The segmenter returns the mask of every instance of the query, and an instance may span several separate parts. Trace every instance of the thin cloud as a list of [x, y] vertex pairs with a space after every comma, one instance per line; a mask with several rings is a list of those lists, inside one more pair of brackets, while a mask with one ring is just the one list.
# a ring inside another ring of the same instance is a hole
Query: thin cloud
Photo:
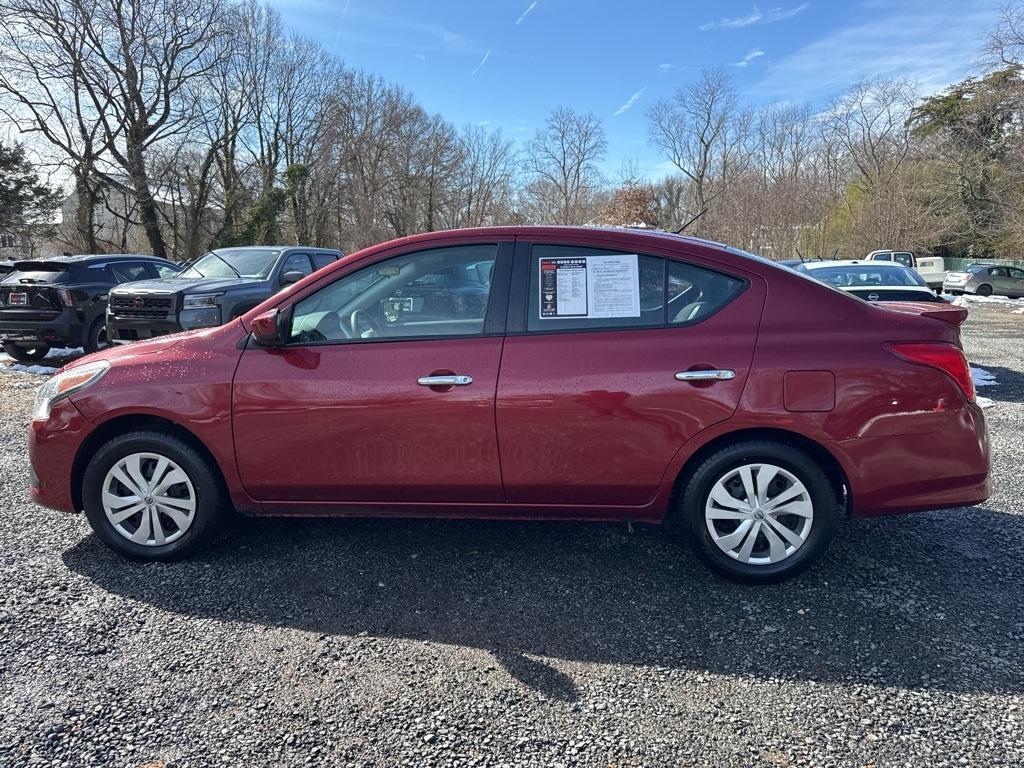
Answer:
[[962, 43], [964, 39], [980, 39], [995, 21], [998, 8], [988, 0], [959, 0], [956, 5], [936, 5], [928, 0], [907, 4], [897, 12], [879, 13], [863, 24], [834, 31], [773, 62], [750, 92], [762, 99], [786, 99], [794, 101], [812, 101], [830, 98], [859, 80], [892, 77], [906, 78], [917, 83], [923, 93], [935, 92], [971, 74], [977, 52]]
[[482, 69], [487, 62], [492, 52], [490, 49], [484, 55], [480, 62], [472, 72], [470, 77], [475, 77], [478, 72]]
[[614, 117], [622, 114], [631, 109], [640, 98], [646, 90], [647, 86], [645, 86], [630, 96], [625, 103], [622, 104], [613, 114]]
[[520, 25], [529, 14], [534, 10], [538, 3], [537, 0], [534, 0], [522, 13], [518, 18], [515, 23], [516, 25]]
[[764, 51], [758, 48], [755, 48], [750, 51], [740, 60], [736, 62], [733, 62], [732, 66], [742, 68], [747, 66], [756, 59], [764, 55]]
[[801, 13], [809, 7], [810, 3], [804, 3], [789, 8], [775, 7], [762, 12], [756, 5], [749, 14], [735, 17], [723, 17], [716, 21], [709, 22], [700, 26], [698, 30], [707, 31], [717, 28], [735, 29], [758, 25], [771, 24], [791, 18]]
[[425, 61], [427, 57], [424, 54], [420, 53], [415, 53], [414, 56], [417, 59], [421, 61]]
[[667, 74], [676, 68], [676, 65], [669, 63], [662, 63], [658, 65], [659, 73], [663, 75]]
[[347, 15], [352, 0], [346, 0], [345, 4], [342, 11], [340, 18], [344, 19]]

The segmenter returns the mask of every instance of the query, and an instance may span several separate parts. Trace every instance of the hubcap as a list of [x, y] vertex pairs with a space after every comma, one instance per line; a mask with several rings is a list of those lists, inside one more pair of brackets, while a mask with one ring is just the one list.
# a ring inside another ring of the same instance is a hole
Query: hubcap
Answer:
[[102, 490], [102, 505], [107, 519], [118, 534], [135, 543], [145, 546], [160, 546], [171, 543], [183, 536], [193, 522], [196, 506], [196, 496], [192, 482], [182, 468], [167, 457], [154, 453], [132, 453], [117, 461], [104, 478]]
[[729, 470], [713, 485], [705, 505], [705, 520], [708, 532], [719, 549], [738, 561], [753, 565], [764, 565], [777, 563], [790, 557], [805, 543], [813, 524], [813, 506], [810, 495], [803, 483], [789, 471], [772, 464], [754, 463]]

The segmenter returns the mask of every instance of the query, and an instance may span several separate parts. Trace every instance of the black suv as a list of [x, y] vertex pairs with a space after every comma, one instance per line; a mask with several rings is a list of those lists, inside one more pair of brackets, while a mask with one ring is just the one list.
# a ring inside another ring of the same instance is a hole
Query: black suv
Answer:
[[107, 312], [107, 332], [112, 343], [126, 343], [185, 330], [217, 326], [247, 312], [284, 287], [341, 258], [343, 254], [337, 250], [296, 246], [249, 246], [214, 250], [195, 260], [173, 279], [123, 285], [112, 291]]
[[166, 260], [139, 254], [102, 254], [69, 256], [13, 262], [13, 269], [0, 279], [0, 337], [6, 354], [24, 363], [42, 360], [52, 346], [82, 347], [91, 352], [106, 345], [105, 315], [109, 292], [115, 286], [123, 282], [170, 277], [180, 272], [180, 266]]

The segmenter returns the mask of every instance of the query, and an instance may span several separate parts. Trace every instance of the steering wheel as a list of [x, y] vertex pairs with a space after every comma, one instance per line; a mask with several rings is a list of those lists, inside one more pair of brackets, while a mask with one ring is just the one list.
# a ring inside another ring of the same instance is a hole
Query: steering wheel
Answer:
[[353, 338], [372, 338], [380, 335], [380, 329], [378, 325], [366, 311], [361, 309], [356, 309], [351, 314], [349, 318], [349, 325]]

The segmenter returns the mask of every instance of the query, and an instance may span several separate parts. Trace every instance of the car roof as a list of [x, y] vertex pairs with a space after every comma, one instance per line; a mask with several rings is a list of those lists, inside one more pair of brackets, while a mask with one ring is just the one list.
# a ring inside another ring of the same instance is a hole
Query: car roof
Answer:
[[163, 262], [169, 260], [145, 254], [127, 253], [116, 253], [112, 254], [80, 254], [43, 257], [19, 259], [13, 263], [26, 264], [35, 262], [56, 263], [66, 263], [70, 264], [86, 262], [96, 260], [150, 260]]
[[239, 245], [213, 249], [213, 251], [240, 250], [260, 250], [267, 251], [298, 250], [316, 252], [320, 252], [341, 253], [341, 249], [310, 246], [298, 245]]
[[881, 262], [870, 260], [836, 260], [834, 261], [804, 262], [804, 266], [809, 269], [815, 269], [828, 267], [859, 266], [865, 266], [875, 269], [879, 268], [886, 269], [898, 269], [905, 270], [906, 266], [893, 262]]

